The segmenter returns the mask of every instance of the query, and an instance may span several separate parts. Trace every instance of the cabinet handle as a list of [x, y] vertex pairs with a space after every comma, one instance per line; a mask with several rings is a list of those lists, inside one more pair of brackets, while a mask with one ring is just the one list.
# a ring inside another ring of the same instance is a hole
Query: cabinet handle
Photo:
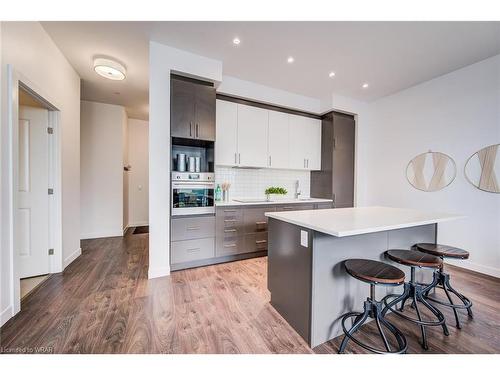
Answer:
[[306, 159], [306, 167], [309, 168], [309, 159]]
[[199, 230], [200, 229], [199, 225], [198, 227], [187, 227], [187, 230]]
[[224, 222], [235, 222], [238, 220], [234, 219], [225, 219]]
[[306, 160], [304, 157], [303, 163], [303, 167], [306, 168]]
[[191, 138], [192, 134], [192, 123], [191, 121], [189, 125], [190, 127], [189, 135]]
[[237, 164], [237, 153], [235, 153], [234, 156], [234, 163]]
[[200, 124], [196, 123], [196, 138], [200, 137], [199, 136], [199, 125]]
[[295, 209], [295, 207], [286, 206], [288, 207], [283, 207], [284, 210], [289, 209]]
[[238, 164], [241, 164], [241, 155], [242, 154], [238, 153], [238, 159], [239, 157]]
[[235, 247], [238, 245], [234, 244], [231, 244], [227, 245], [222, 245], [225, 247]]
[[237, 229], [227, 229], [223, 231], [226, 233], [233, 232], [237, 232]]
[[267, 243], [267, 240], [258, 240], [254, 242], [257, 244]]
[[269, 166], [271, 166], [272, 165], [271, 156], [270, 154], [269, 159]]
[[268, 223], [265, 221], [259, 221], [255, 223], [257, 224], [255, 225], [264, 225]]
[[222, 212], [236, 212], [236, 210], [225, 210]]
[[201, 251], [200, 250], [199, 246], [198, 248], [193, 248], [187, 249], [187, 252], [192, 252], [190, 253], [195, 252]]

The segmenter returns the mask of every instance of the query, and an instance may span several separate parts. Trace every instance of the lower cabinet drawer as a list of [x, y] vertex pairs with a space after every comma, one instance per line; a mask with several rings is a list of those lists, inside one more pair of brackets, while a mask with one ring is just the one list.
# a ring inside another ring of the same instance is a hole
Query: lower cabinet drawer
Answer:
[[219, 257], [224, 256], [235, 255], [244, 252], [244, 245], [245, 247], [244, 237], [240, 236], [225, 236], [216, 239], [216, 256]]
[[247, 253], [249, 252], [268, 251], [268, 232], [261, 232], [263, 233], [247, 234], [245, 237], [245, 248], [243, 252]]
[[183, 241], [171, 242], [171, 263], [174, 264], [187, 262], [204, 259], [210, 258], [214, 257], [215, 253], [214, 248], [214, 238], [206, 238], [202, 239], [188, 240]]
[[171, 240], [173, 241], [188, 240], [202, 238], [215, 237], [215, 216], [202, 216], [200, 217], [178, 218], [173, 218], [171, 221]]
[[314, 208], [314, 204], [292, 204], [290, 205], [281, 205], [277, 206], [276, 211], [290, 211], [309, 210], [313, 210]]

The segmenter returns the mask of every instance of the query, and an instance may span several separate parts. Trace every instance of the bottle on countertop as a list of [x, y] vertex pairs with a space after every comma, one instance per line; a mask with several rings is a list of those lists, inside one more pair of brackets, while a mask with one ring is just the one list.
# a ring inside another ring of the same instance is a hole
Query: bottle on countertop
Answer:
[[221, 201], [222, 197], [222, 191], [220, 185], [218, 184], [215, 191], [215, 200], [217, 201]]

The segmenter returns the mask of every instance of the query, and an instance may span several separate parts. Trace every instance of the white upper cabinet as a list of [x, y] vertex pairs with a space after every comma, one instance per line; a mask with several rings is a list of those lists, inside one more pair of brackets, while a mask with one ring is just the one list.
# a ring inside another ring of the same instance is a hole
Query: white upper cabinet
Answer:
[[216, 136], [215, 159], [216, 165], [237, 166], [238, 142], [238, 104], [226, 101], [218, 100], [216, 102]]
[[310, 170], [321, 170], [321, 120], [317, 119], [310, 118], [306, 118], [307, 125], [308, 131], [308, 136], [309, 144], [306, 164], [306, 168]]
[[216, 100], [216, 130], [215, 161], [216, 165], [284, 169], [321, 170], [321, 120], [304, 117], [221, 100]]
[[249, 167], [268, 167], [268, 158], [267, 154], [268, 148], [268, 135], [269, 111], [261, 108], [238, 104], [238, 165]]
[[286, 169], [290, 168], [289, 141], [289, 115], [285, 113], [274, 111], [269, 111], [269, 120], [268, 143], [268, 167], [279, 169]]
[[317, 170], [321, 170], [321, 120], [295, 115], [289, 115], [289, 136], [290, 158], [290, 168], [294, 169]]

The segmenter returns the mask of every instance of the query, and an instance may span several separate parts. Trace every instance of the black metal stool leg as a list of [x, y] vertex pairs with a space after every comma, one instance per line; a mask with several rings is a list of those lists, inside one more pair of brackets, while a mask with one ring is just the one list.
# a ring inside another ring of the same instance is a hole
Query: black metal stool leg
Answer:
[[419, 298], [418, 296], [419, 301], [429, 309], [438, 319], [443, 321], [443, 324], [441, 325], [443, 329], [443, 333], [447, 336], [449, 336], [449, 331], [445, 322], [445, 318], [441, 311], [440, 311], [431, 304], [424, 298], [420, 296]]
[[[396, 354], [405, 353], [407, 349], [407, 342], [402, 332], [384, 318], [383, 310], [384, 311], [382, 302], [376, 301], [374, 292], [375, 287], [372, 283], [370, 290], [371, 290], [370, 297], [364, 303], [364, 313], [348, 313], [343, 315], [341, 322], [343, 330], [345, 335], [342, 341], [338, 352], [339, 354], [343, 353], [349, 341], [350, 340], [365, 349], [372, 352], [380, 354]], [[384, 345], [385, 351], [365, 344], [355, 337], [353, 335], [361, 326], [366, 320], [369, 316], [374, 319], [380, 336]], [[394, 336], [398, 344], [397, 348], [392, 350], [383, 328], [386, 327]], [[348, 331], [345, 326], [345, 321], [349, 318], [356, 317], [353, 325]]]
[[[420, 327], [422, 335], [422, 346], [424, 350], [428, 350], [428, 346], [427, 341], [425, 327], [423, 324], [420, 324]], [[417, 316], [418, 320], [422, 322], [422, 320], [419, 308], [417, 302], [417, 296], [416, 287], [413, 291], [413, 296], [412, 296], [414, 303]]]
[[[345, 314], [342, 320], [342, 325], [344, 329], [345, 335], [340, 346], [338, 353], [341, 354], [343, 353], [351, 336], [354, 334], [367, 319], [370, 312], [367, 308], [365, 301], [365, 309], [363, 313], [351, 313]], [[344, 321], [351, 316], [357, 316], [356, 320], [352, 327], [346, 333], [344, 326]]]

